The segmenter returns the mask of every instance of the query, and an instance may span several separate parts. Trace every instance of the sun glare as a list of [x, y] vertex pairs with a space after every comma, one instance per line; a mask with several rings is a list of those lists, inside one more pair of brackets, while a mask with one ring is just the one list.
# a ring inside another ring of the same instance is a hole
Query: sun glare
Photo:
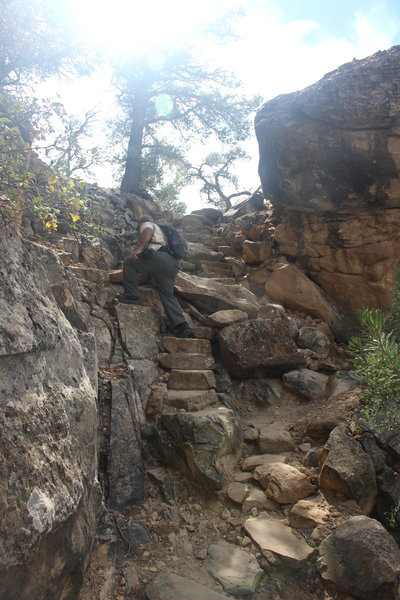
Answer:
[[142, 49], [156, 47], [167, 42], [176, 42], [180, 43], [192, 37], [200, 26], [216, 17], [219, 10], [229, 3], [224, 0], [218, 3], [212, 0], [205, 0], [201, 3], [192, 3], [188, 0], [143, 0], [139, 2], [134, 0], [83, 0], [69, 0], [71, 9], [76, 16], [76, 21], [87, 40], [111, 52], [126, 54]]

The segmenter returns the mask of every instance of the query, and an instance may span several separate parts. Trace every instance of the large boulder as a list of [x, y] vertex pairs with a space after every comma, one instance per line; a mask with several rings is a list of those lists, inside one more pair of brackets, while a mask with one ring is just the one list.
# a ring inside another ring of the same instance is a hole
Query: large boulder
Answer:
[[264, 192], [270, 197], [280, 218], [275, 234], [280, 252], [295, 259], [328, 294], [350, 313], [363, 306], [385, 306], [391, 303], [391, 287], [400, 256], [400, 242], [398, 234], [399, 213], [400, 163], [398, 118], [400, 113], [400, 45], [358, 61], [345, 64], [302, 91], [277, 97], [262, 106], [256, 116], [256, 132], [260, 149], [260, 175]]
[[378, 521], [364, 516], [356, 516], [339, 526], [333, 533], [323, 540], [319, 548], [321, 570], [323, 578], [333, 582], [342, 590], [359, 598], [370, 600], [398, 600], [400, 596], [399, 592], [400, 576], [400, 551], [398, 546], [391, 536]]
[[340, 338], [343, 334], [343, 315], [334, 305], [333, 301], [325, 295], [322, 289], [309, 279], [302, 269], [293, 264], [280, 262], [275, 264], [267, 274], [267, 280], [265, 286], [265, 290], [269, 298], [279, 303], [292, 310], [303, 312], [315, 318], [325, 321], [331, 328], [334, 334]]
[[254, 294], [241, 285], [225, 285], [213, 279], [195, 276], [180, 272], [176, 278], [175, 286], [177, 293], [194, 305], [197, 308], [207, 314], [212, 314], [221, 310], [227, 310], [238, 309], [252, 316], [256, 316], [259, 306], [258, 302]]
[[344, 213], [376, 206], [387, 208], [398, 206], [399, 181], [398, 120], [400, 109], [400, 45], [385, 52], [379, 52], [365, 59], [345, 64], [325, 76], [318, 82], [301, 91], [276, 98], [263, 105], [256, 114], [256, 132], [260, 147], [260, 173], [264, 191], [293, 211]]
[[376, 473], [373, 461], [363, 449], [361, 445], [353, 436], [347, 426], [339, 425], [331, 433], [320, 459], [321, 463], [319, 482], [321, 488], [330, 489], [341, 493], [350, 498], [355, 499], [365, 514], [370, 513], [376, 501], [377, 493]]
[[310, 482], [310, 478], [295, 467], [284, 463], [277, 462], [277, 463], [258, 465], [254, 472], [254, 477], [262, 486], [265, 490], [267, 497], [281, 504], [292, 504], [311, 495], [316, 491], [316, 487]]
[[226, 368], [233, 377], [256, 377], [275, 376], [289, 370], [305, 366], [305, 359], [298, 351], [289, 328], [285, 322], [279, 319], [251, 319], [251, 320], [235, 323], [222, 329], [218, 333], [218, 338], [222, 359]]
[[282, 377], [284, 386], [298, 395], [302, 398], [308, 400], [322, 398], [325, 396], [328, 383], [329, 383], [329, 377], [325, 374], [312, 371], [308, 369], [300, 369], [285, 373]]
[[[0, 374], [1, 388], [0, 425], [2, 432], [0, 446], [0, 553], [0, 585], [2, 598], [21, 600], [76, 597], [93, 543], [101, 501], [101, 495], [97, 479], [97, 446], [98, 424], [96, 403], [97, 393], [97, 364], [93, 335], [86, 333], [77, 334], [52, 295], [53, 286], [37, 258], [34, 245], [16, 238], [11, 232], [1, 226], [0, 243]], [[55, 264], [52, 255], [48, 264]]]
[[166, 460], [182, 471], [190, 475], [193, 479], [215, 488], [222, 488], [227, 482], [240, 456], [242, 445], [242, 435], [240, 427], [232, 410], [222, 407], [218, 408], [200, 410], [196, 412], [186, 413], [181, 412], [161, 415], [157, 428], [160, 450]]

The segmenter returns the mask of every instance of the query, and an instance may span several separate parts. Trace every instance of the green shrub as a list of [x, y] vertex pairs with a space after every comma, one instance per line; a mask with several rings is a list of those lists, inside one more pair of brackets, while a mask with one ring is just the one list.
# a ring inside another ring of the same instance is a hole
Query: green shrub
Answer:
[[358, 311], [357, 315], [360, 326], [360, 332], [350, 340], [349, 347], [357, 379], [361, 389], [362, 400], [364, 405], [362, 419], [364, 426], [380, 433], [386, 433], [398, 427], [400, 418], [400, 271], [399, 269], [393, 290], [393, 305], [387, 310], [365, 308]]

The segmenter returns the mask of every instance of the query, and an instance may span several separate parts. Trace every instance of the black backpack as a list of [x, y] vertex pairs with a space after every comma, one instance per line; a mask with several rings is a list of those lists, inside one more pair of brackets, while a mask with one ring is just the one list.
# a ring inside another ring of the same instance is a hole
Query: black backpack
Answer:
[[185, 239], [182, 234], [175, 229], [172, 225], [159, 225], [166, 239], [168, 251], [171, 255], [178, 259], [188, 259], [188, 245]]

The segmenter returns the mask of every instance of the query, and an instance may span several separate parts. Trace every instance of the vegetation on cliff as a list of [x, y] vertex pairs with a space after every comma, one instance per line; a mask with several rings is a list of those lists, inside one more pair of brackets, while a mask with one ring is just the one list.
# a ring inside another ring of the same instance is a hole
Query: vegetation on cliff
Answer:
[[353, 359], [356, 375], [362, 390], [362, 397], [364, 404], [363, 420], [368, 427], [381, 432], [389, 432], [398, 427], [399, 419], [400, 375], [400, 344], [399, 340], [400, 328], [400, 269], [393, 287], [393, 304], [388, 310], [364, 308], [357, 313], [361, 328], [359, 334], [351, 339], [349, 346]]

